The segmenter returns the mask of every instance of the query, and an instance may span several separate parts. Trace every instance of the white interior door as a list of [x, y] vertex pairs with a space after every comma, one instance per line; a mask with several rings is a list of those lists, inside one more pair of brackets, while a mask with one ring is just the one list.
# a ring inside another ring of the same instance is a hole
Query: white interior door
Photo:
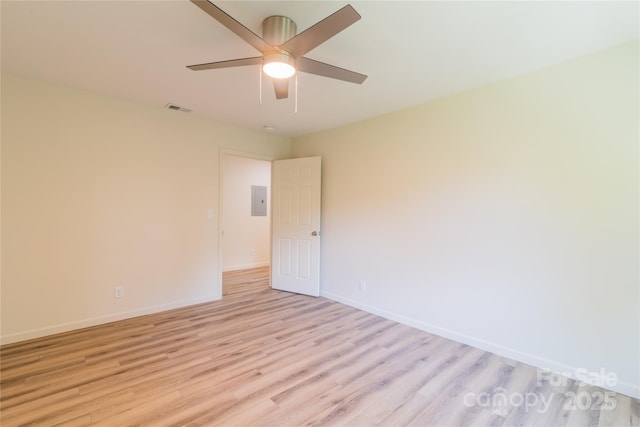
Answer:
[[271, 280], [272, 288], [292, 292], [314, 296], [319, 296], [320, 286], [319, 278], [320, 260], [320, 212], [321, 190], [321, 157], [316, 157], [273, 161], [272, 198], [272, 253]]

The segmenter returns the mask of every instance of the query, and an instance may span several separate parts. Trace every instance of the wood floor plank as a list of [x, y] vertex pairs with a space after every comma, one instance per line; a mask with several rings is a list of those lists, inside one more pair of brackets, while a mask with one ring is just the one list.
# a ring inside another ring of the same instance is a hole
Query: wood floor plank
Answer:
[[[262, 268], [224, 273], [223, 300], [210, 302], [0, 347], [0, 423], [3, 427], [24, 426], [259, 426], [459, 426], [640, 426], [640, 400], [614, 393], [615, 409], [589, 408], [583, 410], [569, 407], [566, 396], [605, 393], [602, 389], [572, 380], [560, 386], [538, 380], [536, 368], [464, 345], [325, 299], [275, 291], [269, 288], [269, 268]], [[537, 406], [528, 407], [514, 400], [505, 403], [498, 398], [526, 396], [538, 398]], [[549, 400], [545, 407], [539, 398]]]

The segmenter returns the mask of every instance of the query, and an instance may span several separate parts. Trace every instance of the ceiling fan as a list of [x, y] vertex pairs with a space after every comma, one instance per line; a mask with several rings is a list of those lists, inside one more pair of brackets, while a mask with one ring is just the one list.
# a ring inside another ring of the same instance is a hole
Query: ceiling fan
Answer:
[[260, 52], [261, 56], [190, 65], [188, 68], [195, 71], [262, 64], [263, 72], [272, 78], [277, 99], [288, 98], [289, 78], [298, 71], [359, 84], [363, 83], [368, 76], [304, 57], [305, 54], [362, 18], [351, 5], [347, 5], [299, 34], [296, 34], [297, 28], [294, 21], [285, 16], [270, 16], [263, 20], [262, 27], [262, 37], [260, 37], [208, 0], [189, 0]]

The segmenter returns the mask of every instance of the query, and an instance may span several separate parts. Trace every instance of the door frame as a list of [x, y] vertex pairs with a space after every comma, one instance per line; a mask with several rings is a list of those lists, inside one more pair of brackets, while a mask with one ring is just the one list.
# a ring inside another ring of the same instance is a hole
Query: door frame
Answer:
[[[280, 160], [279, 157], [250, 152], [226, 148], [219, 148], [218, 175], [218, 186], [217, 229], [218, 251], [218, 285], [215, 290], [214, 300], [222, 299], [223, 289], [223, 270], [222, 272], [223, 258], [222, 236], [223, 228], [223, 202], [224, 180], [224, 155], [230, 155], [257, 160], [267, 161], [271, 162], [271, 179], [273, 175], [273, 160]], [[268, 207], [270, 222], [272, 221], [271, 214], [271, 190], [269, 193]], [[272, 238], [270, 230], [270, 248]], [[270, 228], [271, 231], [271, 223]], [[271, 266], [271, 258], [270, 263]]]

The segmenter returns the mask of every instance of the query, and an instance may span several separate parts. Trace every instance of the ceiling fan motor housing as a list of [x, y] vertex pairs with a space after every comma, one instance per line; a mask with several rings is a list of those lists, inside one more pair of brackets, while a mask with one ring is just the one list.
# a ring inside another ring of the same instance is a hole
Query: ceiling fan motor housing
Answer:
[[[294, 21], [287, 17], [283, 16], [271, 16], [263, 20], [262, 26], [263, 34], [263, 40], [273, 46], [277, 46], [281, 45], [296, 35], [297, 27]], [[293, 75], [296, 71], [295, 64], [295, 58], [291, 56], [288, 52], [278, 49], [278, 52], [265, 54], [263, 58], [263, 69], [266, 74], [274, 78], [287, 78]]]
[[262, 38], [268, 43], [274, 46], [279, 46], [296, 35], [297, 27], [294, 21], [287, 17], [283, 16], [271, 16], [264, 19], [262, 23]]

